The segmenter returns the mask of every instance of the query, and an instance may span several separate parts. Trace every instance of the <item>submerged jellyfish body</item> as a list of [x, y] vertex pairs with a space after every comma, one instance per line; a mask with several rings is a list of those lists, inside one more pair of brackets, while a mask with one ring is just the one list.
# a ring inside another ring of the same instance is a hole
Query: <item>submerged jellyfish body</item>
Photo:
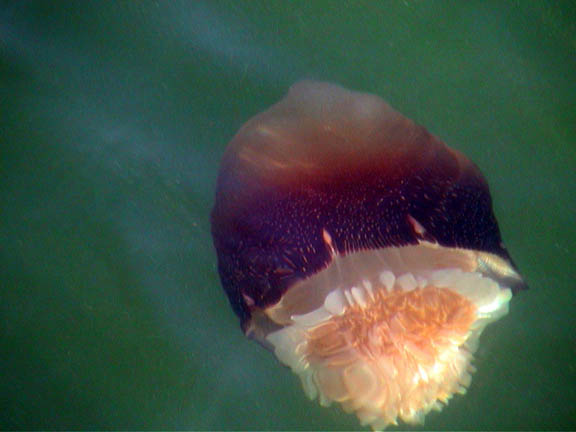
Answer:
[[350, 91], [334, 84], [306, 81], [294, 85], [283, 100], [247, 122], [232, 140], [223, 157], [212, 218], [212, 229], [222, 284], [246, 334], [267, 347], [299, 376], [306, 394], [326, 406], [335, 402], [376, 430], [398, 422], [419, 423], [431, 409], [439, 409], [456, 393], [464, 393], [471, 380], [473, 354], [479, 337], [486, 325], [506, 315], [512, 294], [525, 287], [503, 244], [493, 212], [488, 186], [475, 164], [373, 95]]

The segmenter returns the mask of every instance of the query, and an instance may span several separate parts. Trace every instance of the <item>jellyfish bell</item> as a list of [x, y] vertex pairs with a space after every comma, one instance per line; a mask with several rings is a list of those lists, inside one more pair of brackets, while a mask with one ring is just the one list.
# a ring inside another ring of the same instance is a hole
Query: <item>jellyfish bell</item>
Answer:
[[484, 327], [506, 314], [512, 294], [526, 287], [502, 242], [493, 212], [488, 186], [478, 168], [471, 161], [398, 112], [377, 96], [351, 91], [334, 84], [306, 81], [295, 84], [280, 102], [248, 121], [232, 140], [223, 156], [212, 217], [212, 230], [221, 281], [245, 333], [273, 351], [279, 360], [300, 376], [305, 393], [325, 406], [335, 402], [377, 431], [400, 421], [419, 424], [430, 410], [439, 410], [455, 393], [464, 393], [471, 380], [473, 354]]

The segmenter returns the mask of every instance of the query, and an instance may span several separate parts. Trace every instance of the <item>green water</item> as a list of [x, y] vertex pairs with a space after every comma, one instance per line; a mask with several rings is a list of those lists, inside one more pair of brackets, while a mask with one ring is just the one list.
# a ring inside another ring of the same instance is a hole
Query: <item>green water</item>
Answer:
[[134, 2], [1, 2], [0, 12], [0, 429], [360, 429], [355, 418], [335, 408], [324, 409], [306, 399], [295, 377], [262, 348], [244, 338], [219, 284], [208, 225], [219, 159], [229, 139], [243, 122], [281, 97], [291, 83], [305, 77], [338, 82], [350, 88], [376, 93], [477, 162], [490, 182], [503, 236], [531, 288], [513, 299], [509, 316], [486, 330], [477, 357], [478, 370], [466, 397], [456, 397], [443, 412], [428, 415], [425, 429], [564, 429], [576, 427], [576, 263], [576, 11], [571, 1], [439, 2], [406, 0], [381, 2], [296, 1]]

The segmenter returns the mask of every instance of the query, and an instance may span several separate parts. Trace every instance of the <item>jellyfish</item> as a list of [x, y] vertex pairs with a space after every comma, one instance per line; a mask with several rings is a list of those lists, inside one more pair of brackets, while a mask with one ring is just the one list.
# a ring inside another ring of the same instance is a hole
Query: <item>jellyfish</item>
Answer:
[[356, 414], [361, 424], [378, 431], [402, 421], [409, 424], [421, 424], [429, 411], [440, 410], [456, 394], [465, 393], [474, 371], [473, 358], [483, 328], [507, 314], [511, 296], [526, 287], [503, 243], [493, 211], [488, 184], [474, 162], [398, 112], [378, 96], [352, 91], [332, 83], [305, 81], [294, 84], [282, 100], [248, 121], [231, 140], [222, 158], [211, 222], [221, 282], [245, 334], [265, 346], [300, 378], [305, 395], [325, 406], [337, 403], [347, 412]]

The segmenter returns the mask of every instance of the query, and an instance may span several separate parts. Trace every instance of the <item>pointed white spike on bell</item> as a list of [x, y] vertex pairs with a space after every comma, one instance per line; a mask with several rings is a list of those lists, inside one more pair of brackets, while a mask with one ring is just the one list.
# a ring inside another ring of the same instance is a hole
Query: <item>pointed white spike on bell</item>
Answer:
[[381, 272], [379, 276], [380, 281], [389, 292], [393, 289], [395, 281], [395, 277], [393, 273], [390, 271], [386, 270], [382, 272]]
[[417, 282], [413, 275], [410, 273], [406, 273], [396, 279], [396, 285], [400, 287], [403, 291], [410, 291], [416, 288], [417, 286]]
[[326, 297], [324, 303], [324, 308], [334, 315], [340, 315], [344, 313], [347, 306], [347, 301], [345, 296], [341, 289], [336, 289], [329, 293]]
[[344, 292], [343, 290], [346, 299], [349, 305], [351, 306], [355, 304], [355, 302], [350, 291], [345, 289]]
[[362, 283], [366, 291], [372, 300], [373, 298], [374, 300], [374, 291], [372, 285], [372, 283], [368, 280], [363, 280], [363, 282]]
[[354, 299], [356, 303], [363, 307], [367, 306], [366, 305], [366, 296], [364, 290], [361, 288], [356, 287], [352, 287], [351, 290], [351, 294]]

